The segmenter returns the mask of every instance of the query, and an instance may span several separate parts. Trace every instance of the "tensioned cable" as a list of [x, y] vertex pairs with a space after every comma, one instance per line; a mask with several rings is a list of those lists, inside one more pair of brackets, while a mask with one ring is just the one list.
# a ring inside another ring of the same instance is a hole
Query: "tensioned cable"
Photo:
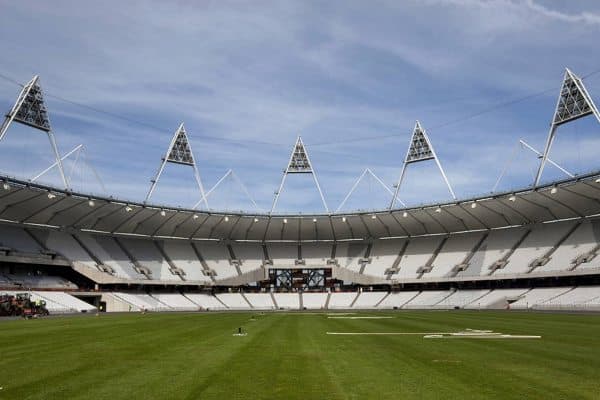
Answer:
[[[522, 102], [545, 94], [557, 89], [554, 87], [499, 103], [482, 109], [478, 111], [453, 120], [430, 127], [430, 130], [437, 129], [468, 120], [490, 112]], [[47, 96], [71, 104], [132, 123], [148, 127], [162, 133], [170, 131], [164, 128], [115, 113], [94, 107], [59, 96], [51, 94], [47, 94]], [[198, 137], [211, 140], [222, 141], [233, 143], [248, 143], [273, 146], [281, 146], [290, 147], [286, 144], [254, 140], [233, 139], [208, 135], [198, 135]], [[345, 139], [344, 138], [343, 143], [351, 143], [370, 140], [399, 137], [398, 134], [383, 135]], [[320, 142], [309, 144], [311, 148], [319, 146], [336, 145], [340, 144], [339, 140], [334, 141]], [[0, 78], [22, 87], [25, 86], [16, 80], [4, 74], [0, 73]], [[600, 68], [580, 77], [583, 79], [587, 78], [600, 72]]]

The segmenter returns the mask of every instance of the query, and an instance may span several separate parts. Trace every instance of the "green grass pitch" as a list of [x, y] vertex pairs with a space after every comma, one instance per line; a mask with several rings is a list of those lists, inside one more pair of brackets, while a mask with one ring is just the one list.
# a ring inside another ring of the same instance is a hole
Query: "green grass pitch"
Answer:
[[[513, 312], [415, 312], [358, 313], [352, 316], [392, 316], [387, 319], [354, 319], [332, 318], [326, 313], [191, 313], [110, 315], [5, 321], [0, 323], [0, 399], [365, 399], [600, 399], [600, 315], [584, 315]], [[331, 336], [325, 332], [413, 332], [458, 331], [466, 329], [488, 329], [509, 334], [542, 335], [541, 339], [520, 340], [482, 339], [425, 339], [421, 336]], [[232, 336], [241, 325], [248, 334], [242, 337]]]

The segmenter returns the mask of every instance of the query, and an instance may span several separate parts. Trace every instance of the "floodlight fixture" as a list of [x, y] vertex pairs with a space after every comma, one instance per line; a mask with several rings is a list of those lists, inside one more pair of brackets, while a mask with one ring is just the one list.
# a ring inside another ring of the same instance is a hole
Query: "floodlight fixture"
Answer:
[[316, 173], [312, 165], [307, 151], [300, 136], [298, 135], [296, 143], [291, 153], [287, 168], [283, 171], [283, 175], [278, 190], [276, 191], [270, 212], [272, 214], [277, 204], [280, 195], [283, 190], [286, 177], [290, 174], [311, 174], [313, 178], [316, 187], [319, 193], [322, 202], [327, 213], [329, 213], [329, 209], [320, 186]]
[[599, 123], [600, 121], [600, 114], [587, 90], [584, 85], [582, 80], [570, 70], [566, 68], [555, 111], [546, 143], [536, 175], [534, 183], [534, 187], [538, 186], [554, 140], [557, 129], [559, 126], [589, 115], [594, 115]]

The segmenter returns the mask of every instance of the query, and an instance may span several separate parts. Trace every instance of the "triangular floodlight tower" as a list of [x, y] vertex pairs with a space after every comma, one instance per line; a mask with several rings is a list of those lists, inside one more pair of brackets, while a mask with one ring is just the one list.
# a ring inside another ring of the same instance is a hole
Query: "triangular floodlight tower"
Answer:
[[329, 209], [327, 205], [315, 172], [310, 161], [308, 154], [300, 136], [298, 136], [296, 143], [292, 151], [287, 167], [283, 172], [283, 176], [279, 188], [276, 192], [270, 213], [274, 211], [279, 197], [283, 189], [286, 178], [288, 174], [311, 174], [317, 188], [326, 211], [329, 213]]
[[557, 128], [561, 125], [589, 115], [593, 114], [600, 123], [600, 115], [591, 97], [587, 91], [581, 79], [566, 67], [562, 86], [559, 95], [554, 115], [540, 164], [535, 178], [534, 187], [537, 187], [541, 178], [552, 144], [554, 140]]
[[[244, 192], [257, 211], [260, 211], [259, 207], [242, 181], [232, 169], [229, 169], [215, 184], [215, 185], [206, 192], [204, 196], [207, 200], [209, 196], [229, 177], [238, 183], [238, 184]], [[204, 201], [204, 198], [202, 198], [195, 204], [194, 208], [196, 208], [200, 203]]]
[[[339, 212], [342, 209], [346, 202], [354, 192], [364, 177], [368, 174], [378, 182], [390, 195], [394, 195], [394, 193], [376, 174], [372, 172], [370, 168], [366, 168], [355, 182], [351, 189], [338, 207], [335, 212]], [[399, 199], [397, 200], [402, 204], [402, 207], [406, 205]]]
[[[500, 182], [506, 173], [509, 167], [512, 163], [516, 154], [517, 150], [522, 149], [527, 149], [534, 153], [538, 158], [542, 158], [543, 154], [522, 139], [520, 139], [517, 144], [515, 148], [506, 163], [492, 190], [492, 193], [496, 192], [496, 190]], [[571, 178], [575, 177], [575, 175], [564, 168], [554, 161], [548, 157], [546, 161]]]
[[435, 161], [437, 165], [453, 199], [456, 199], [455, 194], [450, 184], [432, 145], [430, 140], [427, 135], [425, 130], [420, 125], [419, 121], [416, 121], [408, 150], [404, 161], [399, 179], [396, 185], [394, 194], [390, 206], [390, 210], [394, 207], [408, 164], [431, 160]]
[[59, 170], [65, 189], [69, 189], [55, 139], [51, 129], [48, 113], [45, 105], [42, 91], [39, 82], [39, 76], [36, 75], [24, 86], [11, 110], [7, 113], [3, 122], [0, 128], [0, 142], [3, 138], [12, 122], [20, 123], [42, 131], [46, 133], [49, 139]]
[[208, 203], [205, 194], [199, 171], [196, 165], [191, 146], [183, 123], [181, 123], [179, 127], [175, 132], [165, 155], [161, 160], [161, 163], [157, 173], [151, 181], [151, 186], [144, 202], [148, 202], [162, 174], [167, 163], [179, 164], [180, 165], [191, 166], [194, 171], [194, 177], [201, 193], [201, 199], [207, 210], [208, 208]]

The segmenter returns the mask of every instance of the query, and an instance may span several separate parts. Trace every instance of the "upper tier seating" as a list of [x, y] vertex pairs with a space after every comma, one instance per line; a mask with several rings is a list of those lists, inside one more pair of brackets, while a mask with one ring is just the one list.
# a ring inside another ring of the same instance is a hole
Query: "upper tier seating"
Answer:
[[78, 262], [93, 268], [96, 268], [96, 262], [91, 257], [69, 233], [50, 230], [45, 231], [39, 230], [35, 232], [36, 237], [48, 248], [74, 262]]
[[494, 272], [494, 276], [498, 275], [528, 273], [531, 263], [544, 255], [556, 245], [568, 232], [574, 223], [572, 221], [564, 222], [548, 224], [541, 224], [534, 226], [529, 234], [510, 257], [508, 263], [505, 267]]
[[399, 264], [399, 273], [393, 277], [399, 279], [417, 279], [417, 270], [428, 262], [432, 255], [443, 239], [443, 236], [431, 236], [429, 237], [419, 237], [411, 239]]
[[385, 271], [392, 267], [394, 263], [397, 259], [402, 248], [406, 241], [406, 239], [391, 239], [389, 240], [379, 240], [374, 242], [370, 253], [371, 262], [365, 266], [364, 273], [365, 274], [381, 277], [386, 277]]
[[161, 242], [164, 251], [174, 264], [185, 272], [185, 276], [186, 281], [210, 282], [211, 280], [209, 276], [204, 275], [203, 270], [204, 269], [200, 261], [194, 251], [190, 242], [184, 241], [166, 240]]
[[302, 243], [301, 248], [302, 257], [305, 262], [305, 266], [310, 267], [327, 267], [327, 262], [331, 257], [332, 246], [331, 243], [324, 242], [320, 243], [312, 242], [307, 243]]
[[215, 280], [220, 280], [236, 276], [238, 275], [236, 268], [231, 263], [230, 255], [226, 245], [220, 242], [204, 241], [194, 242], [194, 244], [199, 251], [206, 264], [210, 269], [216, 272]]
[[9, 225], [0, 225], [0, 246], [7, 247], [19, 252], [27, 253], [38, 254], [43, 250], [31, 236], [21, 227]]
[[367, 250], [367, 244], [363, 242], [345, 241], [347, 242], [339, 242], [336, 247], [335, 256], [339, 266], [357, 272], [359, 272], [361, 268], [360, 259], [364, 258]]
[[78, 233], [77, 236], [91, 252], [97, 258], [104, 264], [112, 268], [115, 272], [116, 276], [129, 279], [145, 279], [144, 277], [136, 272], [129, 258], [121, 249], [116, 242], [114, 238], [109, 236], [91, 235], [83, 233]]
[[[549, 262], [539, 270], [548, 271], [569, 270], [575, 268], [575, 261], [577, 257], [584, 255], [588, 253], [600, 244], [600, 220], [593, 220], [589, 221], [585, 221], [579, 225], [577, 229], [562, 243], [552, 255]], [[586, 269], [587, 268], [596, 268], [600, 266], [600, 259], [595, 257], [591, 262], [582, 264], [576, 268]]]
[[171, 273], [169, 264], [164, 258], [154, 242], [150, 240], [138, 239], [120, 238], [119, 240], [137, 262], [151, 271], [151, 278], [154, 280], [177, 281], [181, 281], [180, 277]]
[[240, 242], [238, 243], [233, 243], [232, 246], [233, 251], [237, 259], [241, 262], [240, 267], [242, 274], [258, 269], [260, 269], [263, 264], [264, 254], [262, 246], [260, 243], [252, 243]]
[[460, 265], [471, 252], [476, 244], [483, 237], [483, 233], [478, 232], [476, 233], [469, 233], [452, 235], [448, 237], [440, 251], [432, 263], [432, 270], [424, 275], [426, 278], [439, 277], [443, 277], [447, 276], [454, 270], [455, 266]]
[[269, 257], [273, 262], [272, 268], [296, 268], [296, 260], [298, 260], [298, 243], [268, 243], [267, 245]]
[[525, 228], [512, 228], [504, 229], [492, 230], [482, 243], [469, 262], [469, 266], [463, 271], [458, 272], [457, 277], [484, 276], [489, 275], [493, 272], [490, 268], [495, 262], [500, 260], [509, 253], [509, 252], [517, 243], [524, 234], [526, 230]]

